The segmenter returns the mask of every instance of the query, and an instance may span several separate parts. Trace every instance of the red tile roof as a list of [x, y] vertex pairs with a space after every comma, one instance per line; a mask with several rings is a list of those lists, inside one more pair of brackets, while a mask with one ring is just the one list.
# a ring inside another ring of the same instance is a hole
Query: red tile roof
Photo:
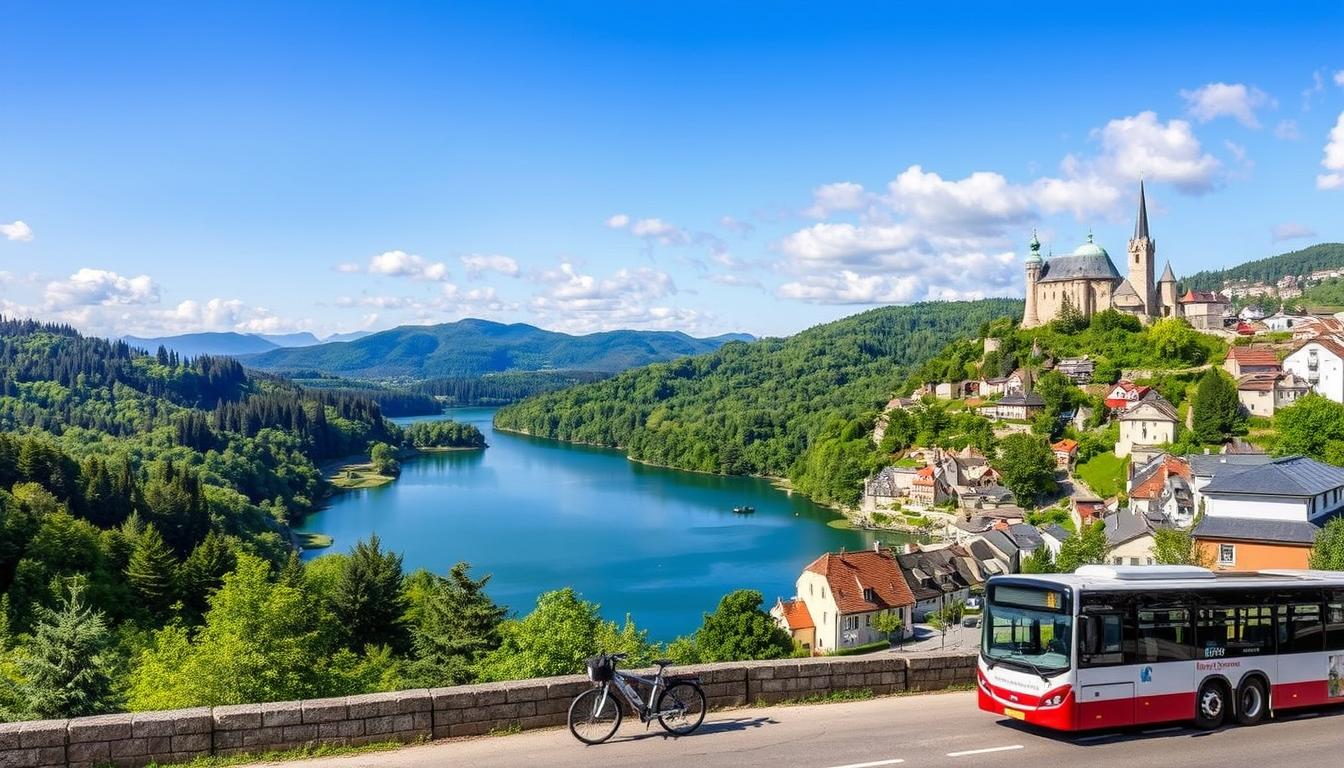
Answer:
[[1053, 450], [1061, 452], [1073, 453], [1077, 448], [1078, 444], [1077, 441], [1067, 438], [1063, 438], [1052, 445]]
[[891, 553], [885, 551], [861, 550], [861, 551], [824, 554], [807, 566], [805, 570], [825, 576], [834, 600], [841, 614], [861, 613], [913, 605], [915, 601], [913, 594], [903, 575], [899, 564]]
[[782, 612], [786, 622], [791, 630], [811, 629], [815, 628], [815, 624], [805, 603], [797, 599], [781, 601]]
[[1192, 474], [1188, 463], [1181, 458], [1166, 456], [1159, 467], [1141, 480], [1130, 490], [1130, 497], [1146, 499], [1158, 498], [1164, 489], [1167, 478], [1174, 475], [1181, 477], [1188, 481], [1192, 481]]
[[1257, 346], [1231, 347], [1228, 353], [1228, 359], [1237, 361], [1240, 366], [1279, 366], [1279, 360], [1271, 347], [1261, 345]]
[[1254, 373], [1245, 375], [1238, 379], [1237, 388], [1243, 391], [1254, 391], [1269, 392], [1273, 391], [1279, 376], [1277, 373], [1263, 372], [1265, 373]]
[[1228, 303], [1228, 299], [1215, 292], [1200, 292], [1189, 290], [1179, 299], [1179, 303]]

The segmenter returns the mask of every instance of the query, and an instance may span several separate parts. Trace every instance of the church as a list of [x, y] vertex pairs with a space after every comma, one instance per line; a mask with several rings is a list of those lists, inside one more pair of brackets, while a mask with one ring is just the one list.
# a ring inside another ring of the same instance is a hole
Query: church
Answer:
[[1102, 310], [1113, 309], [1136, 316], [1145, 324], [1162, 317], [1183, 315], [1181, 302], [1178, 298], [1176, 280], [1168, 261], [1160, 278], [1155, 280], [1156, 245], [1149, 233], [1144, 187], [1141, 180], [1137, 216], [1133, 238], [1129, 242], [1127, 260], [1128, 277], [1121, 276], [1106, 250], [1093, 241], [1092, 235], [1070, 255], [1042, 258], [1038, 239], [1033, 235], [1026, 263], [1026, 300], [1022, 328], [1046, 325], [1060, 315], [1064, 307], [1070, 305], [1087, 318]]

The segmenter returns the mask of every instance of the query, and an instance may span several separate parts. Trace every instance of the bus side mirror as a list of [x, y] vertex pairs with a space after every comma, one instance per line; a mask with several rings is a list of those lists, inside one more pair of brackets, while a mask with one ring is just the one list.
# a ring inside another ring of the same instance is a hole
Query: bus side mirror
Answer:
[[1084, 654], [1091, 655], [1095, 654], [1099, 648], [1099, 629], [1098, 625], [1099, 619], [1095, 616], [1083, 616], [1081, 619], [1081, 628], [1082, 649]]

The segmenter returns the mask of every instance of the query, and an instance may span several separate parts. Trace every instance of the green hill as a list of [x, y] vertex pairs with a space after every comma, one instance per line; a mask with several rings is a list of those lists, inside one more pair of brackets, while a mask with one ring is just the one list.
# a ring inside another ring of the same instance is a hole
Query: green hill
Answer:
[[1272, 283], [1287, 275], [1302, 276], [1319, 269], [1344, 267], [1344, 243], [1322, 243], [1299, 250], [1241, 264], [1227, 269], [1202, 271], [1181, 279], [1181, 288], [1207, 291], [1220, 289], [1225, 281], [1247, 280], [1253, 282], [1262, 281]]
[[821, 500], [849, 502], [857, 498], [860, 482], [877, 458], [867, 436], [872, 420], [907, 373], [955, 339], [970, 336], [995, 318], [1021, 316], [1021, 300], [989, 299], [975, 302], [931, 303], [877, 309], [804, 331], [790, 338], [728, 344], [712, 353], [627, 371], [606, 380], [535, 397], [498, 411], [497, 426], [552, 438], [625, 448], [631, 458], [690, 470], [789, 477], [801, 491]]
[[331, 343], [299, 348], [277, 349], [243, 358], [248, 367], [271, 371], [314, 370], [343, 376], [371, 379], [420, 379], [479, 376], [492, 373], [549, 370], [578, 370], [610, 373], [645, 364], [708, 352], [739, 336], [733, 335], [702, 339], [677, 332], [623, 330], [576, 336], [541, 329], [525, 324], [504, 324], [476, 319], [466, 319], [458, 322], [429, 326], [403, 326], [345, 343]]

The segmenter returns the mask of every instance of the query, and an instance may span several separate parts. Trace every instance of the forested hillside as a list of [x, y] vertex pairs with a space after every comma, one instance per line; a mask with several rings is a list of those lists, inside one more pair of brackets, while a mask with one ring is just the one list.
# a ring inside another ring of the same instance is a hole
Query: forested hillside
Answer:
[[316, 370], [330, 374], [367, 379], [425, 379], [445, 377], [476, 377], [491, 373], [551, 370], [579, 370], [611, 373], [647, 363], [711, 351], [737, 336], [697, 339], [678, 332], [624, 330], [576, 336], [544, 330], [525, 324], [508, 325], [482, 320], [468, 319], [456, 322], [431, 326], [403, 326], [348, 342], [275, 350], [244, 358], [247, 366], [270, 371]]
[[957, 338], [972, 335], [995, 318], [1020, 316], [1023, 304], [1018, 300], [992, 299], [972, 302], [934, 303], [881, 308], [810, 329], [789, 338], [727, 344], [717, 352], [628, 371], [604, 381], [531, 398], [497, 412], [496, 426], [541, 436], [624, 448], [632, 458], [685, 469], [732, 474], [758, 474], [789, 477], [798, 489], [820, 500], [849, 502], [858, 497], [860, 482], [876, 459], [867, 434], [876, 415], [906, 374]]
[[1288, 253], [1244, 263], [1227, 269], [1202, 271], [1183, 278], [1180, 282], [1182, 288], [1207, 291], [1220, 289], [1225, 281], [1247, 280], [1253, 282], [1265, 282], [1272, 283], [1287, 275], [1303, 276], [1317, 269], [1334, 268], [1344, 268], [1344, 243], [1324, 243]]

